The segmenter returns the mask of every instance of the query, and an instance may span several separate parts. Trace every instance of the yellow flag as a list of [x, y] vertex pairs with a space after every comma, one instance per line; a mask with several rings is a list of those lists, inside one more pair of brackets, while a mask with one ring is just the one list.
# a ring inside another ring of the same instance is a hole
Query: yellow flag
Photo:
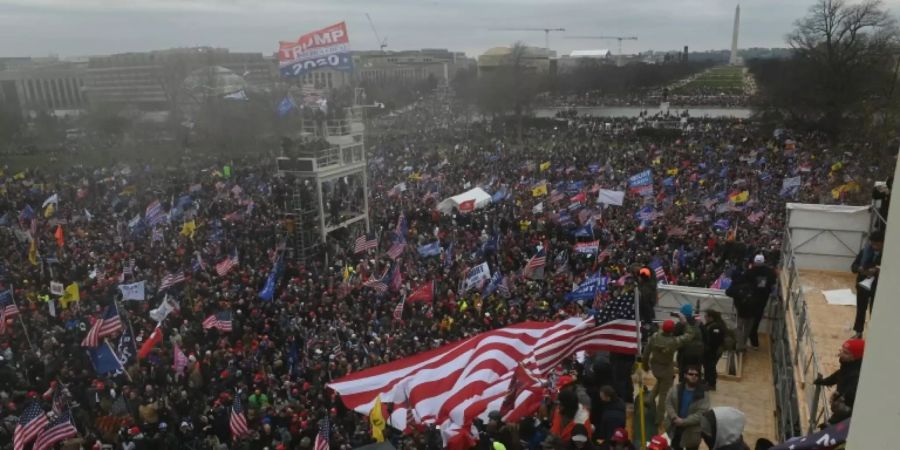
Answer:
[[15, 174], [14, 173], [13, 179], [16, 180], [21, 180], [25, 178], [25, 176], [26, 176], [24, 171], [23, 171]]
[[551, 167], [551, 163], [548, 161], [540, 164], [539, 169], [542, 172], [547, 170]]
[[60, 299], [60, 303], [63, 309], [68, 308], [69, 303], [80, 301], [79, 287], [78, 284], [73, 282], [65, 288], [63, 295]]
[[38, 264], [36, 242], [34, 238], [32, 238], [30, 244], [28, 254], [28, 258], [31, 264], [36, 266]]
[[120, 195], [133, 195], [137, 192], [136, 186], [131, 185], [133, 186], [128, 186], [123, 189], [120, 193]]
[[749, 191], [748, 193], [747, 189], [736, 194], [732, 194], [729, 199], [735, 204], [747, 202], [749, 199]]
[[196, 227], [195, 219], [184, 223], [180, 232], [181, 235], [193, 239], [195, 233]]
[[651, 164], [655, 166], [656, 165], [660, 165], [661, 163], [661, 158], [658, 157], [658, 158], [653, 159], [651, 162]]
[[674, 176], [679, 174], [678, 173], [679, 171], [677, 167], [675, 168], [673, 168], [667, 169], [666, 174], [670, 176]]
[[421, 174], [417, 172], [414, 172], [409, 175], [408, 179], [412, 181], [419, 181], [423, 179], [422, 175]]
[[44, 216], [45, 218], [49, 218], [53, 216], [55, 212], [55, 204], [51, 203], [49, 204], [48, 204], [44, 211]]
[[344, 267], [343, 274], [343, 281], [344, 283], [348, 282], [349, 279], [351, 274], [349, 265], [348, 265]]
[[369, 416], [372, 433], [372, 437], [378, 442], [384, 442], [384, 434], [385, 422], [382, 411], [382, 405], [379, 394], [376, 398], [373, 408]]
[[540, 185], [533, 188], [532, 189], [532, 193], [533, 197], [540, 197], [548, 194], [547, 184], [545, 183]]

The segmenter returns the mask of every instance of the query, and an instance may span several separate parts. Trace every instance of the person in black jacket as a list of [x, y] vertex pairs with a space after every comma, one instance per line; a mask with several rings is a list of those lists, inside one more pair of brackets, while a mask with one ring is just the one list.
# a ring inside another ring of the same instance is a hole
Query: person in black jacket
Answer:
[[857, 305], [854, 325], [855, 337], [861, 337], [864, 330], [867, 314], [873, 307], [875, 292], [877, 286], [884, 240], [884, 232], [876, 231], [869, 235], [869, 244], [860, 250], [851, 266], [851, 271], [857, 274], [856, 283], [864, 282], [867, 278], [873, 278], [867, 288], [857, 283]]
[[601, 403], [601, 413], [599, 420], [595, 421], [595, 429], [593, 435], [594, 439], [607, 440], [611, 438], [617, 428], [626, 427], [626, 406], [623, 400], [617, 394], [615, 389], [608, 385], [600, 388], [599, 393], [599, 399]]
[[839, 359], [840, 365], [839, 369], [827, 377], [822, 378], [820, 374], [813, 383], [818, 386], [835, 386], [835, 391], [832, 398], [832, 403], [841, 405], [839, 417], [833, 417], [832, 419], [840, 421], [850, 416], [855, 400], [865, 346], [865, 340], [857, 338], [853, 338], [844, 342], [839, 353]]
[[717, 371], [716, 366], [725, 349], [725, 339], [729, 331], [727, 326], [718, 311], [707, 309], [705, 315], [705, 321], [701, 328], [702, 336], [704, 345], [703, 364], [704, 377], [708, 390], [715, 391], [717, 380]]
[[[747, 339], [749, 339], [751, 346], [755, 348], [759, 347], [758, 331], [759, 325], [764, 314], [766, 306], [776, 284], [776, 274], [773, 268], [766, 265], [765, 257], [761, 254], [757, 254], [754, 258], [752, 267], [742, 274], [732, 285], [743, 288], [743, 292], [736, 297], [726, 291], [726, 295], [732, 296], [735, 300], [739, 317], [737, 335], [736, 350], [741, 351], [745, 348]], [[745, 304], [738, 305], [739, 301]]]

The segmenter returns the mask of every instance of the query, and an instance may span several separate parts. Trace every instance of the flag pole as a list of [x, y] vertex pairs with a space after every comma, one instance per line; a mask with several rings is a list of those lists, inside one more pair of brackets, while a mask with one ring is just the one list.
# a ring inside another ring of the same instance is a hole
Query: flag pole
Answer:
[[25, 324], [22, 312], [19, 310], [14, 294], [14, 285], [10, 284], [9, 293], [10, 291], [10, 298], [18, 311], [19, 321], [25, 335], [28, 344], [31, 349], [34, 353], [38, 353], [34, 346], [30, 337], [29, 333]]
[[646, 450], [646, 445], [645, 408], [644, 401], [644, 385], [642, 361], [642, 344], [640, 312], [639, 308], [640, 300], [640, 292], [636, 282], [634, 291], [635, 307], [635, 317], [637, 336], [636, 370], [638, 377], [638, 385], [639, 389], [638, 400], [638, 408], [640, 424], [640, 450]]

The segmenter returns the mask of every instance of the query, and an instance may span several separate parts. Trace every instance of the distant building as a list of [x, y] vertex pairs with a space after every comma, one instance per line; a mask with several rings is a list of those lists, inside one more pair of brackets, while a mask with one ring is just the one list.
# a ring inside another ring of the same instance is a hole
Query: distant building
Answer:
[[557, 59], [557, 69], [559, 73], [571, 72], [581, 64], [595, 64], [599, 63], [606, 64], [611, 64], [615, 62], [611, 51], [607, 49], [598, 49], [594, 50], [574, 50], [568, 55], [564, 55]]
[[[556, 52], [548, 49], [536, 47], [526, 47], [522, 58], [521, 65], [527, 71], [543, 74], [556, 72]], [[501, 68], [511, 66], [513, 63], [511, 54], [512, 52], [512, 47], [495, 47], [488, 50], [483, 54], [478, 57], [478, 71], [479, 75], [493, 72]]]
[[220, 77], [231, 78], [231, 73], [243, 80], [242, 86], [248, 89], [266, 89], [273, 85], [277, 71], [275, 60], [265, 59], [261, 53], [233, 53], [221, 48], [199, 47], [135, 53], [128, 53], [89, 58], [85, 85], [90, 104], [96, 106], [132, 107], [142, 111], [161, 111], [170, 110], [174, 103], [181, 103], [191, 100], [185, 82], [191, 83], [191, 79], [196, 89], [198, 73], [208, 73], [208, 89], [217, 91], [222, 89]]
[[445, 78], [449, 81], [461, 70], [466, 70], [474, 67], [474, 61], [462, 52], [454, 52], [444, 49], [422, 49], [405, 51], [362, 51], [354, 52], [354, 75], [358, 81], [363, 82], [385, 83], [394, 81], [413, 82], [425, 80], [431, 77], [439, 81]]
[[0, 70], [0, 102], [10, 105], [27, 117], [32, 117], [41, 112], [57, 115], [76, 114], [87, 105], [84, 87], [86, 71], [83, 64], [61, 61], [54, 59], [7, 58], [1, 61], [4, 70]]

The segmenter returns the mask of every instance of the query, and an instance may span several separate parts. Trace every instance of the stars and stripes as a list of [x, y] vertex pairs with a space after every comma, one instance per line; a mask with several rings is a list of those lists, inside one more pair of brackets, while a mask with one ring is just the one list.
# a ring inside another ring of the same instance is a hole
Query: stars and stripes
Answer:
[[46, 428], [44, 428], [38, 436], [32, 450], [46, 450], [52, 448], [58, 443], [77, 436], [78, 434], [77, 430], [72, 422], [70, 411], [65, 411], [47, 424]]
[[237, 252], [235, 249], [230, 256], [220, 262], [216, 264], [216, 271], [219, 276], [224, 276], [228, 274], [233, 268], [239, 264], [239, 257]]
[[19, 310], [13, 299], [12, 289], [11, 288], [0, 293], [0, 334], [6, 333], [6, 320], [19, 314]]
[[[452, 437], [457, 433], [464, 433], [476, 417], [486, 418], [488, 411], [500, 409], [506, 398], [519, 361], [526, 361], [540, 374], [548, 373], [562, 361], [579, 351], [608, 351], [633, 355], [637, 351], [638, 333], [633, 310], [633, 297], [625, 296], [606, 311], [601, 323], [591, 318], [574, 317], [558, 322], [525, 322], [479, 334], [468, 339], [386, 364], [357, 372], [332, 382], [328, 386], [337, 392], [347, 407], [363, 414], [369, 414], [377, 398], [398, 405], [405, 402], [408, 407], [394, 407], [389, 424], [402, 426], [409, 407], [413, 407], [420, 422], [440, 424], [445, 437]], [[511, 406], [516, 407], [542, 397], [540, 392], [523, 391]], [[625, 311], [631, 298], [631, 312]]]
[[95, 322], [82, 342], [80, 346], [87, 347], [98, 347], [100, 339], [114, 334], [122, 330], [123, 325], [116, 306], [114, 304], [107, 307], [102, 316]]
[[397, 260], [401, 256], [403, 252], [406, 244], [402, 242], [398, 242], [393, 244], [387, 252], [387, 255], [393, 260]]
[[360, 236], [356, 239], [354, 253], [362, 253], [367, 251], [371, 249], [377, 249], [378, 243], [377, 237], [373, 233], [369, 233]]
[[153, 200], [147, 207], [145, 211], [145, 219], [149, 227], [154, 227], [165, 222], [167, 218], [162, 206], [158, 200]]
[[329, 450], [330, 434], [330, 423], [328, 415], [321, 420], [319, 424], [319, 428], [314, 445], [314, 450]]
[[393, 312], [393, 320], [398, 321], [402, 320], [402, 317], [405, 304], [405, 299], [401, 299], [401, 300], [395, 308]]
[[163, 277], [158, 291], [162, 291], [177, 284], [184, 282], [186, 279], [184, 273], [180, 271], [176, 273], [170, 273]]
[[240, 397], [240, 395], [236, 395], [232, 405], [229, 417], [229, 428], [233, 438], [238, 439], [248, 434], [249, 431], [246, 418]]
[[385, 293], [388, 289], [388, 285], [381, 279], [377, 279], [373, 278], [363, 283], [363, 286], [371, 288], [379, 293]]
[[230, 312], [219, 312], [209, 316], [203, 321], [202, 326], [204, 330], [215, 328], [225, 332], [232, 332], [232, 317]]
[[541, 249], [529, 260], [525, 267], [523, 271], [523, 275], [527, 278], [541, 274], [540, 273], [541, 269], [543, 269], [546, 264], [546, 257], [545, 250]]
[[25, 409], [19, 418], [15, 428], [13, 440], [14, 442], [14, 450], [23, 450], [30, 442], [36, 438], [39, 433], [48, 423], [48, 418], [38, 403], [33, 401]]

